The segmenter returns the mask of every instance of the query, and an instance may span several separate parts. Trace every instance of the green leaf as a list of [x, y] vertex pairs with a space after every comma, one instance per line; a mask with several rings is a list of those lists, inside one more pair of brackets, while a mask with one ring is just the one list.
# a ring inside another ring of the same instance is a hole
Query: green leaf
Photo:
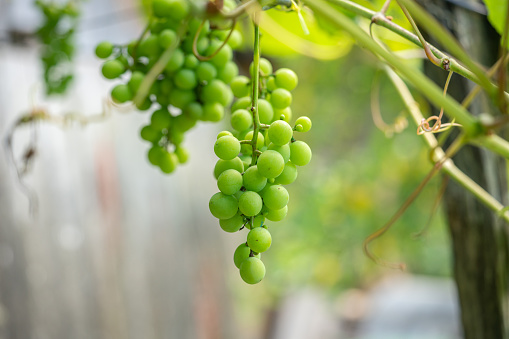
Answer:
[[507, 11], [508, 0], [483, 0], [487, 8], [488, 14], [488, 19], [490, 23], [497, 31], [501, 36], [503, 33]]

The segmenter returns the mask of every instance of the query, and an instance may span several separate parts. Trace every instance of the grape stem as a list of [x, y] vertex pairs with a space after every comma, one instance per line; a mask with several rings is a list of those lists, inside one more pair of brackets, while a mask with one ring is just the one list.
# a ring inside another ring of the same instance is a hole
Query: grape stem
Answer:
[[254, 35], [253, 62], [253, 73], [252, 90], [253, 90], [251, 111], [253, 116], [253, 136], [251, 141], [253, 153], [252, 154], [251, 166], [255, 165], [257, 160], [258, 153], [256, 148], [257, 146], [258, 135], [260, 128], [260, 124], [258, 110], [258, 94], [260, 66], [260, 37], [259, 26], [257, 22], [257, 14], [253, 13]]

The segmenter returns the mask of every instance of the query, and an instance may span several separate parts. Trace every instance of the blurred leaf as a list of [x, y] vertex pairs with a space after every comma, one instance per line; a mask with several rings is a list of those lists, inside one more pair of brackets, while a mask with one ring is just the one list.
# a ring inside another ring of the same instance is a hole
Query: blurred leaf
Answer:
[[486, 6], [488, 11], [488, 19], [491, 24], [497, 31], [501, 36], [503, 33], [507, 11], [508, 0], [484, 0]]

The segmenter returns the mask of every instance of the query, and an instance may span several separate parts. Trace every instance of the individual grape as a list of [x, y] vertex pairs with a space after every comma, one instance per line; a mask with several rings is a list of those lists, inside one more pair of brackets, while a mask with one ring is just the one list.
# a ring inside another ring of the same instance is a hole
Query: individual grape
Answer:
[[249, 167], [245, 172], [243, 176], [243, 186], [249, 191], [258, 192], [264, 188], [267, 182], [267, 178], [261, 175], [258, 171], [258, 169], [256, 165]]
[[178, 163], [183, 164], [187, 163], [187, 162], [189, 158], [189, 153], [187, 149], [181, 146], [177, 147], [176, 146], [175, 153], [178, 159]]
[[98, 58], [104, 59], [110, 57], [113, 51], [113, 46], [110, 42], [106, 41], [102, 41], [104, 42], [99, 43], [96, 47], [95, 53]]
[[187, 115], [192, 118], [196, 120], [200, 120], [203, 119], [204, 112], [203, 111], [203, 106], [198, 102], [191, 102], [185, 107], [184, 112]]
[[202, 62], [197, 66], [196, 71], [196, 75], [199, 81], [202, 82], [209, 82], [213, 80], [213, 79], [217, 77], [217, 70], [214, 66], [214, 65], [209, 62]]
[[[265, 58], [260, 58], [259, 62], [260, 74], [262, 76], [267, 76], [273, 73], [273, 68], [271, 62]], [[250, 65], [250, 73], [253, 78], [254, 72], [254, 64], [253, 61]]]
[[231, 136], [225, 136], [216, 140], [214, 147], [214, 152], [220, 159], [227, 160], [231, 160], [235, 158], [239, 154], [240, 150], [240, 143], [235, 137]]
[[161, 136], [162, 136], [161, 132], [154, 129], [153, 129], [151, 125], [146, 125], [148, 126], [145, 126], [141, 129], [140, 134], [141, 138], [147, 141], [154, 143], [160, 140]]
[[222, 173], [226, 170], [231, 169], [233, 169], [241, 173], [244, 171], [244, 165], [242, 161], [239, 157], [235, 157], [234, 159], [230, 160], [225, 160], [219, 159], [216, 164], [214, 168], [214, 177], [217, 179], [221, 173]]
[[225, 66], [218, 70], [218, 79], [223, 81], [223, 82], [227, 84], [231, 83], [233, 79], [237, 76], [239, 71], [237, 66], [234, 62], [231, 61], [227, 62]]
[[169, 101], [172, 106], [182, 109], [191, 103], [196, 101], [196, 96], [195, 91], [191, 90], [184, 90], [177, 88], [176, 88], [170, 93], [169, 97]]
[[248, 129], [253, 123], [253, 118], [251, 114], [251, 113], [244, 109], [240, 109], [233, 112], [233, 113], [231, 117], [231, 124], [234, 129], [238, 131], [244, 131]]
[[213, 103], [218, 102], [222, 104], [223, 106], [227, 106], [231, 101], [230, 97], [231, 93], [229, 87], [225, 83], [217, 79], [215, 79], [203, 87], [201, 95], [201, 100], [206, 103]]
[[168, 128], [171, 122], [171, 116], [168, 110], [164, 109], [160, 109], [155, 111], [154, 111], [151, 117], [151, 126], [156, 130], [160, 131]]
[[222, 137], [227, 135], [232, 136], [234, 135], [231, 132], [227, 131], [220, 131], [222, 132], [218, 133], [216, 140]]
[[225, 171], [218, 177], [217, 182], [218, 189], [223, 193], [227, 195], [233, 195], [241, 189], [243, 182], [243, 178], [242, 174], [237, 171], [233, 169], [229, 169]]
[[267, 81], [266, 85], [269, 92], [271, 92], [277, 88], [276, 81], [275, 83], [275, 78], [272, 76], [268, 78]]
[[241, 47], [242, 43], [242, 35], [239, 31], [235, 30], [231, 33], [231, 34], [229, 39], [227, 43], [229, 44], [232, 49], [237, 49]]
[[213, 216], [219, 219], [229, 219], [233, 217], [237, 213], [238, 207], [238, 203], [236, 199], [232, 196], [228, 195], [218, 192], [212, 196], [209, 202], [209, 209]]
[[266, 124], [270, 124], [272, 121], [274, 115], [274, 111], [272, 105], [267, 100], [263, 99], [259, 99], [258, 102], [258, 109], [259, 119], [261, 123]]
[[274, 178], [280, 175], [284, 168], [284, 160], [281, 154], [275, 151], [271, 150], [267, 150], [259, 156], [257, 164], [258, 170], [260, 174], [267, 178]]
[[155, 166], [159, 166], [159, 163], [162, 156], [165, 151], [166, 153], [166, 150], [161, 147], [157, 145], [154, 145], [154, 146], [150, 148], [147, 155], [150, 163]]
[[263, 194], [263, 201], [266, 206], [270, 209], [274, 210], [278, 210], [286, 206], [289, 200], [289, 195], [287, 190], [283, 186], [279, 185], [272, 185], [266, 189]]
[[253, 228], [257, 227], [261, 227], [265, 221], [265, 217], [262, 215], [260, 214], [255, 217], [254, 216], [253, 224]]
[[270, 248], [271, 244], [271, 234], [266, 228], [262, 227], [255, 227], [249, 231], [247, 238], [247, 243], [250, 248], [255, 252], [260, 253], [264, 252]]
[[190, 90], [196, 87], [198, 83], [197, 80], [195, 72], [189, 69], [181, 69], [175, 74], [174, 79], [175, 85], [180, 88], [186, 90]]
[[158, 36], [156, 35], [149, 35], [149, 36], [141, 41], [139, 45], [137, 50], [137, 54], [140, 56], [154, 57], [159, 55], [161, 53], [161, 49], [159, 43]]
[[170, 59], [165, 67], [165, 71], [169, 72], [173, 72], [179, 69], [183, 66], [185, 60], [185, 56], [184, 52], [180, 49], [175, 49]]
[[244, 168], [248, 168], [251, 165], [252, 159], [251, 155], [243, 155], [240, 157], [244, 165]]
[[158, 163], [160, 168], [164, 173], [168, 174], [173, 172], [176, 168], [178, 164], [178, 160], [177, 156], [173, 153], [170, 153], [166, 151], [164, 151], [161, 155]]
[[275, 178], [275, 182], [282, 185], [287, 185], [293, 183], [296, 179], [298, 175], [297, 167], [290, 161], [286, 163], [283, 171], [279, 176]]
[[194, 127], [196, 124], [196, 120], [186, 115], [181, 114], [173, 118], [172, 123], [173, 127], [177, 130], [183, 133]]
[[274, 120], [277, 120], [282, 118], [282, 120], [287, 122], [289, 124], [292, 118], [292, 111], [290, 107], [287, 107], [283, 109], [274, 109]]
[[113, 88], [111, 92], [111, 96], [114, 102], [117, 103], [124, 103], [128, 101], [132, 100], [132, 94], [127, 84], [118, 84]]
[[[260, 132], [258, 132], [258, 134], [256, 146], [257, 149], [261, 149], [264, 145], [264, 137], [262, 133]], [[245, 136], [244, 135], [244, 140], [252, 141], [253, 137], [254, 134], [252, 130], [248, 132], [247, 132]], [[252, 147], [253, 146], [244, 144], [243, 146], [246, 146], [250, 148], [248, 149], [252, 149]]]
[[232, 233], [235, 232], [239, 231], [239, 230], [242, 226], [244, 222], [244, 218], [238, 213], [237, 214], [232, 217], [233, 218], [225, 219], [220, 219], [219, 222], [221, 228], [226, 232]]
[[146, 98], [141, 104], [135, 103], [135, 107], [136, 106], [138, 110], [143, 111], [145, 111], [151, 108], [152, 105], [152, 101], [148, 98]]
[[292, 143], [291, 142], [290, 149], [290, 159], [295, 165], [300, 166], [304, 166], [310, 162], [312, 155], [311, 149], [310, 148], [305, 142], [301, 141], [296, 141]]
[[280, 68], [282, 69], [278, 69], [275, 73], [275, 83], [278, 87], [291, 91], [297, 86], [298, 82], [298, 78], [295, 72], [290, 69], [286, 68]]
[[153, 13], [156, 17], [161, 18], [171, 18], [177, 21], [183, 20], [188, 14], [190, 9], [187, 1], [183, 0], [152, 0], [152, 7]]
[[239, 75], [232, 79], [230, 86], [234, 96], [238, 98], [248, 96], [250, 93], [250, 80], [247, 76]]
[[[232, 59], [233, 53], [232, 48], [226, 44], [217, 53], [214, 57], [209, 60], [214, 65], [219, 69], [225, 66], [228, 62], [228, 61]], [[207, 49], [204, 55], [211, 55], [219, 49], [223, 42], [217, 41], [213, 41]]]
[[282, 208], [278, 210], [276, 210], [268, 209], [266, 213], [264, 215], [268, 220], [276, 222], [283, 220], [286, 216], [288, 211], [288, 207], [287, 205]]
[[222, 119], [224, 115], [224, 108], [220, 103], [216, 102], [214, 103], [209, 103], [204, 105], [203, 108], [203, 118], [201, 118], [205, 121], [209, 121], [216, 122], [222, 120]]
[[258, 193], [250, 191], [245, 191], [240, 197], [238, 203], [239, 209], [244, 215], [249, 216], [253, 216], [257, 215], [261, 211], [263, 204], [262, 199]]
[[290, 106], [290, 105], [292, 101], [292, 97], [291, 93], [287, 90], [282, 88], [278, 88], [272, 92], [271, 95], [271, 102], [275, 109], [283, 109]]
[[200, 62], [193, 54], [189, 54], [185, 56], [184, 67], [188, 69], [196, 69], [200, 63]]
[[131, 77], [128, 83], [129, 88], [133, 94], [137, 92], [145, 76], [145, 74], [139, 71], [134, 71], [131, 75]]
[[118, 77], [123, 73], [125, 72], [125, 68], [122, 62], [118, 60], [108, 60], [103, 64], [102, 69], [102, 73], [105, 78], [110, 79], [114, 79]]
[[241, 277], [246, 283], [251, 284], [256, 284], [260, 282], [264, 278], [265, 274], [265, 267], [262, 261], [255, 257], [250, 257], [241, 262], [240, 269], [239, 269]]
[[[235, 251], [234, 254], [234, 263], [237, 268], [240, 268], [241, 263], [245, 260], [250, 257], [251, 251], [249, 247], [246, 243], [242, 243], [244, 244], [239, 245]], [[260, 259], [261, 255], [260, 252], [253, 256], [259, 259]]]
[[268, 134], [272, 143], [279, 146], [282, 146], [289, 143], [293, 135], [293, 130], [289, 124], [281, 120], [277, 120], [272, 123], [268, 129]]
[[272, 150], [276, 151], [281, 154], [284, 160], [285, 164], [289, 161], [290, 157], [290, 146], [289, 144], [285, 144], [281, 146], [276, 145], [273, 143], [269, 143], [268, 148], [268, 150]]
[[304, 116], [298, 117], [295, 123], [296, 126], [300, 125], [302, 126], [302, 130], [298, 132], [306, 132], [310, 130], [312, 126], [312, 122], [311, 121], [308, 117]]
[[177, 40], [177, 36], [176, 32], [170, 29], [164, 29], [159, 33], [158, 40], [159, 46], [163, 48], [164, 49], [166, 49], [173, 45]]

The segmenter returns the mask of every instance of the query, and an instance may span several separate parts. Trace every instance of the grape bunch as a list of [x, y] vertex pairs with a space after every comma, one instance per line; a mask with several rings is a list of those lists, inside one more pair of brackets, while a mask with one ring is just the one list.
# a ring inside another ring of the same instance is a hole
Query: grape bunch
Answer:
[[[152, 111], [150, 122], [140, 130], [141, 138], [152, 144], [147, 154], [149, 162], [158, 167], [165, 173], [172, 173], [180, 163], [185, 163], [189, 156], [188, 152], [182, 145], [186, 131], [194, 127], [198, 121], [219, 122], [234, 98], [228, 85], [238, 74], [238, 67], [232, 60], [233, 50], [242, 44], [242, 36], [238, 31], [218, 20], [202, 20], [193, 15], [201, 10], [193, 7], [193, 3], [186, 0], [153, 0], [152, 5], [153, 17], [146, 33], [139, 41], [134, 41], [124, 46], [118, 46], [108, 42], [102, 42], [97, 45], [96, 54], [99, 58], [107, 59], [102, 66], [102, 73], [106, 79], [121, 79], [121, 83], [114, 86], [111, 92], [111, 97], [114, 102], [120, 104], [129, 102], [135, 99], [144, 79], [165, 51], [172, 49], [173, 53], [164, 68], [150, 88], [148, 96], [134, 102], [139, 111]], [[225, 10], [235, 8], [235, 1], [224, 1]]]
[[[299, 166], [304, 166], [310, 162], [312, 155], [310, 147], [304, 142], [295, 139], [294, 132], [308, 132], [311, 127], [311, 120], [304, 116], [297, 118], [292, 128], [290, 124], [292, 113], [290, 106], [292, 99], [291, 91], [297, 86], [298, 80], [297, 75], [290, 69], [282, 68], [273, 73], [272, 64], [263, 57], [260, 61], [260, 84], [258, 106], [258, 114], [253, 114], [252, 101], [249, 95], [252, 91], [252, 82], [248, 77], [240, 75], [234, 78], [231, 84], [232, 91], [238, 99], [232, 106], [231, 124], [234, 132], [224, 131], [218, 134], [213, 150], [219, 159], [215, 165], [214, 172], [219, 192], [213, 195], [209, 202], [209, 208], [213, 216], [219, 219], [220, 227], [227, 232], [235, 232], [245, 228], [249, 229], [246, 242], [238, 246], [234, 253], [234, 263], [239, 270], [241, 278], [248, 284], [256, 284], [265, 277], [265, 267], [259, 255], [270, 248], [272, 240], [266, 221], [278, 222], [285, 218], [288, 212], [289, 193], [284, 186], [296, 181]], [[251, 76], [254, 69], [251, 64]]]

